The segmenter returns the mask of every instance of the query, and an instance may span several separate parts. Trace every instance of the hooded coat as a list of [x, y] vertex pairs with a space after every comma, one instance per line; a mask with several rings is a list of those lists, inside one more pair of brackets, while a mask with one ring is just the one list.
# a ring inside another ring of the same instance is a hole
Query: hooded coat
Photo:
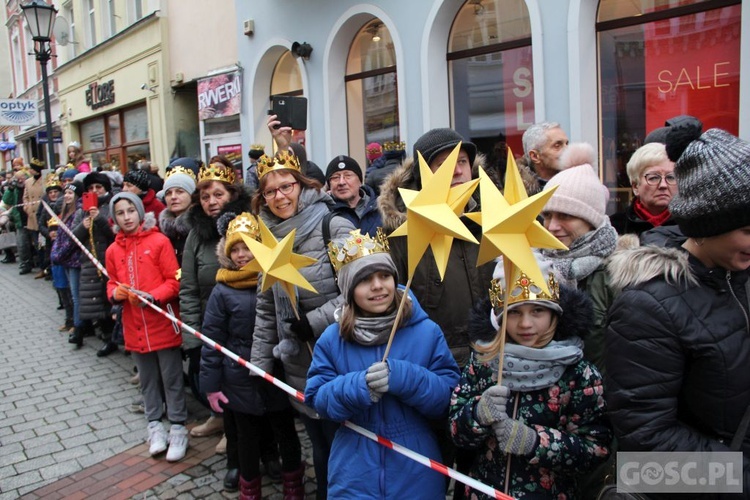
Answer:
[[[79, 312], [81, 320], [94, 320], [109, 317], [111, 306], [107, 298], [106, 286], [107, 282], [107, 275], [101, 274], [94, 264], [83, 252], [80, 257], [81, 269], [79, 291]], [[89, 216], [81, 210], [77, 211], [73, 224], [74, 228], [73, 233], [99, 261], [103, 262], [107, 249], [114, 240], [115, 236], [110, 225], [109, 202], [112, 196], [109, 192], [98, 198], [99, 216], [92, 221], [92, 230], [86, 229], [82, 222], [84, 217]]]
[[[192, 227], [185, 242], [182, 260], [180, 287], [180, 300], [181, 320], [186, 324], [199, 331], [202, 325], [205, 309], [212, 290], [216, 283], [215, 279], [219, 266], [216, 254], [216, 246], [220, 239], [216, 224], [217, 218], [213, 218], [205, 214], [200, 203], [194, 205], [186, 212], [188, 216], [185, 222]], [[227, 203], [221, 213], [232, 212], [238, 214], [250, 210], [250, 195], [246, 190], [240, 189], [237, 199]], [[186, 332], [183, 335], [183, 348], [189, 349], [201, 346], [202, 342], [195, 336]]]
[[[679, 246], [681, 239], [669, 241], [667, 249], [649, 246], [615, 252], [609, 265], [613, 286], [623, 290], [612, 304], [606, 341], [608, 370], [606, 379], [608, 408], [621, 451], [727, 451], [743, 416], [750, 405], [750, 311], [750, 272], [707, 267]], [[739, 446], [744, 455], [743, 464], [744, 485], [750, 484], [750, 433], [746, 433]]]
[[[107, 295], [114, 303], [113, 294], [119, 283], [130, 285], [134, 288], [152, 295], [159, 306], [167, 310], [171, 309], [173, 314], [179, 317], [177, 296], [179, 291], [179, 283], [176, 279], [177, 263], [171, 243], [156, 227], [156, 220], [152, 213], [146, 213], [144, 221], [134, 234], [124, 234], [115, 224], [114, 229], [116, 234], [115, 241], [106, 251], [106, 266], [110, 279], [107, 284]], [[126, 350], [142, 354], [160, 350], [179, 347], [182, 342], [179, 327], [164, 316], [149, 307], [134, 306], [128, 301], [124, 301], [122, 315], [123, 331]]]
[[[507, 493], [517, 499], [528, 498], [573, 498], [576, 494], [578, 477], [591, 472], [609, 456], [612, 433], [607, 417], [603, 392], [602, 377], [594, 365], [583, 359], [567, 367], [557, 382], [548, 387], [524, 392], [511, 392], [507, 405], [508, 415], [521, 421], [536, 431], [538, 435], [537, 443], [529, 456], [507, 455], [496, 449], [496, 439], [491, 427], [484, 427], [475, 419], [475, 408], [484, 390], [497, 382], [498, 359], [481, 362], [473, 351], [470, 361], [464, 369], [451, 401], [450, 414], [450, 431], [453, 440], [458, 447], [477, 450], [469, 475], [502, 491], [506, 491], [506, 470], [509, 463], [510, 470]], [[564, 311], [559, 320], [554, 340], [583, 336], [591, 324], [593, 313], [591, 302], [585, 293], [571, 288], [561, 287], [560, 305]], [[472, 342], [491, 342], [497, 333], [489, 321], [491, 307], [488, 299], [484, 299], [473, 311], [470, 332]], [[490, 498], [467, 487], [465, 498]]]
[[153, 189], [149, 188], [141, 198], [144, 206], [144, 210], [146, 213], [151, 212], [154, 214], [157, 225], [160, 220], [160, 215], [163, 210], [165, 210], [165, 205], [156, 197], [156, 193]]
[[[454, 238], [444, 278], [442, 281], [431, 250], [426, 251], [414, 273], [411, 289], [425, 311], [440, 327], [458, 365], [462, 367], [469, 358], [469, 343], [467, 325], [470, 311], [475, 303], [485, 296], [494, 270], [493, 261], [476, 268], [479, 245]], [[383, 182], [378, 203], [385, 233], [389, 234], [406, 221], [406, 208], [397, 189], [404, 188], [419, 190], [422, 183], [413, 175], [417, 167], [410, 157]], [[391, 255], [398, 271], [399, 284], [405, 284], [408, 278], [408, 271], [406, 237], [389, 238]], [[481, 226], [462, 216], [461, 220], [477, 239], [481, 239]], [[470, 201], [468, 211], [477, 209], [476, 202]]]
[[[386, 346], [368, 346], [346, 341], [340, 335], [338, 322], [328, 327], [318, 341], [305, 392], [306, 403], [314, 408], [322, 417], [339, 422], [348, 420], [440, 463], [440, 453], [435, 435], [430, 426], [429, 419], [445, 418], [452, 389], [458, 381], [458, 369], [438, 325], [431, 321], [412, 294], [412, 315], [406, 324], [396, 332], [388, 359], [389, 371], [389, 389], [378, 403], [371, 402], [365, 375], [371, 365], [381, 360]], [[332, 498], [444, 498], [446, 486], [441, 475], [343, 426], [337, 432], [333, 442], [329, 462], [328, 495]]]
[[[200, 381], [199, 386], [207, 393], [222, 391], [228, 400], [227, 407], [238, 412], [259, 416], [271, 411], [280, 411], [289, 406], [288, 400], [284, 393], [261, 378], [253, 375], [246, 368], [222, 353], [207, 345], [203, 345], [201, 353]], [[257, 285], [242, 285], [218, 282], [211, 292], [205, 311], [201, 332], [205, 335], [245, 360], [250, 360], [255, 326], [256, 297]], [[217, 245], [216, 250], [218, 261], [222, 269], [238, 271], [237, 267], [225, 253], [225, 240], [223, 237]]]
[[[251, 362], [269, 373], [273, 373], [275, 359], [281, 359], [288, 384], [300, 391], [304, 390], [312, 355], [307, 346], [301, 344], [285, 320], [294, 319], [291, 312], [277, 311], [277, 301], [275, 297], [275, 286], [258, 295]], [[335, 322], [334, 311], [343, 301], [336, 282], [323, 239], [321, 215], [320, 222], [307, 238], [302, 238], [297, 230], [292, 252], [317, 259], [315, 263], [299, 270], [303, 277], [315, 288], [317, 294], [301, 288], [297, 288], [298, 295], [297, 306], [300, 314], [305, 314], [316, 337], [320, 336], [329, 325]], [[330, 208], [334, 201], [322, 191], [306, 188], [301, 191], [298, 204], [298, 211], [294, 218], [301, 222], [308, 220], [307, 213], [312, 212], [313, 206], [322, 203]], [[333, 217], [330, 222], [331, 240], [345, 238], [355, 228], [345, 217]], [[284, 221], [273, 215], [269, 208], [264, 205], [259, 216], [271, 231]], [[293, 399], [291, 405], [310, 416], [316, 416], [310, 408]], [[310, 341], [309, 348], [314, 347], [314, 341]]]

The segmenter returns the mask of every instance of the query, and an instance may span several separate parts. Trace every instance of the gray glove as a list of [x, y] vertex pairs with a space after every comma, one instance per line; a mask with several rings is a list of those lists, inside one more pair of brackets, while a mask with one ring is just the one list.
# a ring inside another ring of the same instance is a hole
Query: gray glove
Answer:
[[375, 403], [379, 401], [384, 393], [388, 392], [389, 386], [389, 369], [386, 362], [378, 362], [371, 365], [367, 370], [365, 378], [370, 396], [371, 401]]
[[494, 385], [484, 391], [475, 407], [475, 419], [483, 426], [490, 426], [494, 423], [508, 418], [506, 406], [510, 391], [506, 386]]
[[498, 447], [506, 453], [523, 456], [530, 454], [534, 450], [537, 440], [537, 432], [532, 428], [524, 424], [517, 420], [507, 418], [493, 424], [492, 427], [496, 437]]

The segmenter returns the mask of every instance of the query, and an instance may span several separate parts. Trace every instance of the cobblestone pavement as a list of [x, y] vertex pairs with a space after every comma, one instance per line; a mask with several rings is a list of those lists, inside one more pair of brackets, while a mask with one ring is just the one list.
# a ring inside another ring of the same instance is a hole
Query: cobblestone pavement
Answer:
[[[94, 353], [102, 343], [93, 337], [86, 338], [84, 347], [78, 350], [67, 342], [67, 333], [57, 332], [63, 321], [63, 313], [57, 309], [57, 297], [49, 281], [34, 279], [34, 273], [19, 277], [17, 264], [0, 264], [0, 287], [3, 297], [0, 305], [0, 499], [105, 498], [109, 500], [124, 498], [143, 499], [236, 498], [238, 494], [221, 491], [226, 459], [213, 451], [218, 438], [191, 439], [191, 449], [183, 461], [174, 464], [150, 457], [144, 443], [146, 423], [142, 414], [131, 413], [127, 408], [138, 395], [138, 389], [127, 381], [133, 374], [133, 362], [121, 351], [99, 359]], [[309, 439], [298, 424], [303, 446], [303, 457], [308, 463], [306, 489], [309, 498], [314, 498], [315, 486]], [[190, 416], [188, 427], [205, 418], [208, 412], [188, 394]], [[264, 478], [264, 498], [281, 498], [281, 487]]]

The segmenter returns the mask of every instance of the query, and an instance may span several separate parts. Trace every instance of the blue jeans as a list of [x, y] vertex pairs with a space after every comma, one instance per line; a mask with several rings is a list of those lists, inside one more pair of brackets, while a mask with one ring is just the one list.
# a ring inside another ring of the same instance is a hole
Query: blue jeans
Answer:
[[79, 315], [79, 296], [80, 274], [80, 268], [64, 267], [66, 275], [68, 280], [73, 303], [73, 311], [74, 327], [79, 328], [83, 325]]

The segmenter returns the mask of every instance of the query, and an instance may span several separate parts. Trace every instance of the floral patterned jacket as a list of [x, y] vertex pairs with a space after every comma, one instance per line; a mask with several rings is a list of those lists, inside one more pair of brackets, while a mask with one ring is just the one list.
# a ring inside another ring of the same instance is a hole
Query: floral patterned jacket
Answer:
[[[593, 365], [584, 360], [568, 367], [557, 383], [547, 388], [529, 392], [512, 392], [508, 407], [509, 415], [529, 425], [537, 431], [539, 438], [534, 451], [527, 457], [511, 456], [508, 463], [508, 456], [496, 449], [496, 441], [491, 427], [484, 427], [474, 419], [474, 408], [484, 390], [497, 383], [497, 369], [492, 369], [491, 364], [479, 362], [473, 352], [451, 399], [450, 414], [451, 436], [458, 447], [479, 449], [469, 475], [500, 490], [505, 490], [506, 465], [510, 464], [508, 494], [519, 500], [527, 495], [539, 498], [572, 499], [575, 495], [577, 476], [591, 471], [608, 457], [612, 433], [605, 414], [601, 375]], [[476, 491], [467, 491], [466, 498], [490, 498]]]

